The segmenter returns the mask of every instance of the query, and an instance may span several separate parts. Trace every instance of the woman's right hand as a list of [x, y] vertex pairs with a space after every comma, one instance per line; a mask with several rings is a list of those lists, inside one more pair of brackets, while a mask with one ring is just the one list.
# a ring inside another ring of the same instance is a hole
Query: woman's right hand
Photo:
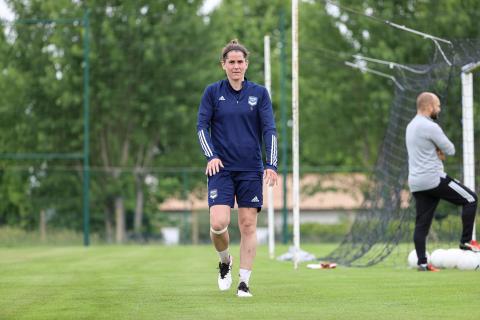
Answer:
[[220, 171], [220, 167], [224, 168], [223, 164], [221, 160], [217, 158], [214, 158], [207, 163], [205, 174], [209, 176], [213, 176], [214, 175]]

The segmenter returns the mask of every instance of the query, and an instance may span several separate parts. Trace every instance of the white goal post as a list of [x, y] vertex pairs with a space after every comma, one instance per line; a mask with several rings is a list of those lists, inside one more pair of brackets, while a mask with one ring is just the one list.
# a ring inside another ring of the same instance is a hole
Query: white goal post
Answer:
[[[274, 213], [273, 186], [268, 186], [268, 237], [269, 255], [272, 260], [275, 254], [275, 237]], [[265, 86], [271, 98], [271, 70], [270, 47], [270, 38], [267, 34], [264, 37], [264, 68]]]
[[[463, 137], [463, 158], [464, 180], [464, 185], [474, 191], [475, 189], [475, 174], [474, 151], [474, 129], [473, 106], [473, 76], [472, 72], [477, 68], [480, 67], [480, 62], [468, 64], [462, 67], [461, 77], [462, 87], [462, 115]], [[474, 224], [472, 240], [476, 240], [476, 229]]]
[[292, 197], [293, 215], [293, 240], [294, 252], [293, 256], [294, 268], [297, 269], [299, 261], [300, 241], [300, 218], [299, 207], [300, 203], [299, 186], [299, 77], [298, 32], [298, 0], [292, 0], [292, 153], [293, 159], [292, 163], [293, 169]]

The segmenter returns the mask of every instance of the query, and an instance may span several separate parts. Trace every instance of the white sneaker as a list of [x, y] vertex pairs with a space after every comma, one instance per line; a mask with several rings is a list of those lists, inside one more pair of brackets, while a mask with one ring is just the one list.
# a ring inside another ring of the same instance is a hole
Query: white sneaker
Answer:
[[240, 282], [240, 283], [237, 290], [237, 296], [240, 297], [252, 297], [252, 295], [249, 290], [249, 287], [244, 283], [246, 282]]
[[233, 260], [232, 256], [230, 256], [230, 261], [228, 264], [219, 262], [219, 266], [218, 285], [220, 290], [223, 291], [230, 289], [232, 282], [232, 277], [231, 272], [232, 268]]

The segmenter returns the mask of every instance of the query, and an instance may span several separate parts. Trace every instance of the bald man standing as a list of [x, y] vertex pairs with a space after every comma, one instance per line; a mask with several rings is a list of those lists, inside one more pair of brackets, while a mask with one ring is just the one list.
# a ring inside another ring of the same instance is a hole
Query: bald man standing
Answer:
[[454, 155], [455, 151], [454, 145], [447, 137], [439, 125], [435, 122], [441, 110], [439, 98], [435, 94], [428, 92], [423, 92], [417, 98], [417, 115], [411, 120], [406, 129], [406, 144], [408, 155], [409, 169], [408, 184], [416, 202], [416, 218], [414, 236], [414, 243], [417, 254], [419, 271], [439, 271], [427, 263], [426, 250], [426, 240], [439, 200], [443, 199], [457, 205], [462, 205], [462, 221], [463, 229], [459, 245], [460, 249], [480, 252], [480, 245], [472, 237], [477, 204], [477, 195], [458, 181], [448, 176], [444, 171], [443, 162], [445, 155]]

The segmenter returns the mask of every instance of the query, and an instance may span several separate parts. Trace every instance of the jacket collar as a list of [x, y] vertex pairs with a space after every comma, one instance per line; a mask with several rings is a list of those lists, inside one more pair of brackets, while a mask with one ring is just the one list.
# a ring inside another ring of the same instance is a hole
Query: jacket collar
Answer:
[[245, 77], [243, 82], [241, 90], [238, 91], [233, 88], [230, 84], [230, 83], [227, 78], [224, 80], [229, 91], [233, 94], [239, 95], [238, 94], [242, 95], [242, 93], [244, 93], [246, 88], [248, 87], [249, 82], [246, 77]]

